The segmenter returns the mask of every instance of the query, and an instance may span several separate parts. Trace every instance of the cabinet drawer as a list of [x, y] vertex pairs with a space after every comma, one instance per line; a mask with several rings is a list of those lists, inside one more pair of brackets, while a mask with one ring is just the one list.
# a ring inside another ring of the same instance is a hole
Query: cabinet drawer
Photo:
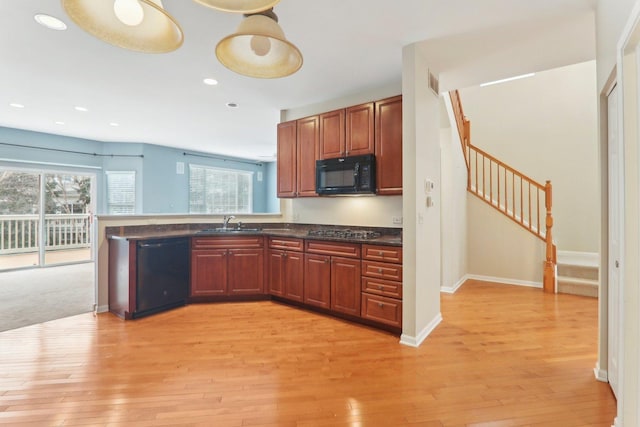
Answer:
[[346, 243], [326, 241], [306, 240], [305, 243], [305, 252], [310, 253], [329, 255], [336, 255], [345, 257], [360, 258], [361, 252], [361, 245], [359, 244]]
[[368, 293], [362, 292], [361, 311], [361, 317], [367, 319], [394, 326], [401, 327], [402, 323], [402, 301]]
[[264, 240], [263, 236], [231, 236], [227, 237], [192, 237], [192, 249], [210, 249], [223, 248], [227, 249], [232, 248], [262, 248], [264, 245]]
[[362, 247], [362, 258], [368, 260], [389, 262], [396, 263], [402, 263], [402, 247], [388, 246], [376, 245], [364, 244]]
[[393, 298], [402, 298], [402, 283], [400, 282], [381, 279], [368, 277], [362, 277], [362, 282], [361, 291], [374, 294], [381, 295]]
[[402, 265], [374, 261], [364, 260], [362, 262], [362, 275], [375, 278], [380, 278], [399, 281], [402, 281]]
[[269, 237], [269, 243], [268, 241], [269, 248], [276, 249], [281, 249], [295, 251], [302, 251], [304, 247], [303, 239], [293, 238]]

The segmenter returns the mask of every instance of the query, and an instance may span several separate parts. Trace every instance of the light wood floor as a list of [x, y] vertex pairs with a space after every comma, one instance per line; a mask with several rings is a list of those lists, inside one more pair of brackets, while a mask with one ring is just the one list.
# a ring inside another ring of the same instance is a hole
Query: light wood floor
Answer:
[[86, 425], [97, 426], [403, 426], [611, 426], [617, 406], [607, 384], [596, 382], [592, 371], [596, 361], [597, 299], [568, 295], [544, 295], [541, 290], [469, 281], [454, 295], [442, 295], [443, 322], [419, 349], [399, 345], [397, 336], [271, 302], [192, 305], [127, 323], [109, 314], [78, 316], [0, 333], [0, 424], [50, 426]]

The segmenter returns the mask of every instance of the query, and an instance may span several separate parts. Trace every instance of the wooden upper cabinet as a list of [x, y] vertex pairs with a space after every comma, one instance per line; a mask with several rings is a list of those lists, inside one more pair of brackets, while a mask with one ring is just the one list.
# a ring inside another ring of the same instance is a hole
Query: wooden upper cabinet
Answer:
[[315, 178], [315, 171], [316, 161], [319, 157], [319, 116], [313, 116], [297, 120], [297, 197], [317, 196]]
[[374, 102], [367, 103], [350, 107], [346, 109], [346, 132], [345, 155], [350, 156], [369, 154], [374, 154]]
[[297, 185], [297, 121], [290, 121], [278, 124], [277, 131], [277, 196], [281, 198], [292, 197], [296, 197]]
[[326, 113], [320, 115], [320, 159], [336, 158], [345, 156], [345, 109], [338, 110]]
[[402, 194], [402, 95], [378, 101], [375, 104], [376, 109], [375, 118], [375, 141], [377, 194], [382, 195], [387, 195]]

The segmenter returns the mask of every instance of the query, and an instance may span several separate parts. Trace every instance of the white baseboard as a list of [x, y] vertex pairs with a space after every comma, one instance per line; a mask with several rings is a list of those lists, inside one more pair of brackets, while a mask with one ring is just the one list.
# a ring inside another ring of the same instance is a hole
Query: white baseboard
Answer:
[[622, 423], [619, 418], [620, 417], [616, 417], [612, 426], [613, 427], [623, 427], [622, 424]]
[[468, 275], [464, 275], [460, 280], [451, 286], [442, 286], [440, 290], [442, 293], [453, 294], [460, 288], [469, 277]]
[[422, 343], [427, 337], [438, 325], [442, 320], [442, 316], [439, 312], [436, 317], [427, 325], [423, 329], [416, 337], [411, 336], [404, 334], [401, 335], [400, 343], [408, 346], [415, 347], [419, 347]]
[[493, 282], [502, 284], [522, 286], [529, 287], [540, 288], [544, 287], [543, 286], [542, 282], [525, 281], [516, 279], [504, 278], [488, 276], [468, 274], [465, 279], [471, 279], [488, 282]]
[[567, 264], [585, 266], [591, 266], [595, 267], [599, 266], [600, 260], [599, 253], [585, 252], [569, 251], [557, 251], [557, 256], [558, 264]]
[[594, 375], [596, 379], [597, 380], [603, 382], [608, 382], [608, 374], [607, 370], [601, 369], [599, 363], [596, 363], [596, 365], [594, 369]]
[[107, 305], [102, 305], [97, 307], [97, 313], [101, 313], [108, 312], [109, 310], [109, 306]]

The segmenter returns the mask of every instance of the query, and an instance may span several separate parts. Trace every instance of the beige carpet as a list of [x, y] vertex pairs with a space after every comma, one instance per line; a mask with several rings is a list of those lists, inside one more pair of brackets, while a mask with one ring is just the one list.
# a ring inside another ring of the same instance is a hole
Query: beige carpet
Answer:
[[12, 329], [92, 311], [95, 298], [94, 273], [94, 262], [73, 265], [0, 272], [0, 331]]

